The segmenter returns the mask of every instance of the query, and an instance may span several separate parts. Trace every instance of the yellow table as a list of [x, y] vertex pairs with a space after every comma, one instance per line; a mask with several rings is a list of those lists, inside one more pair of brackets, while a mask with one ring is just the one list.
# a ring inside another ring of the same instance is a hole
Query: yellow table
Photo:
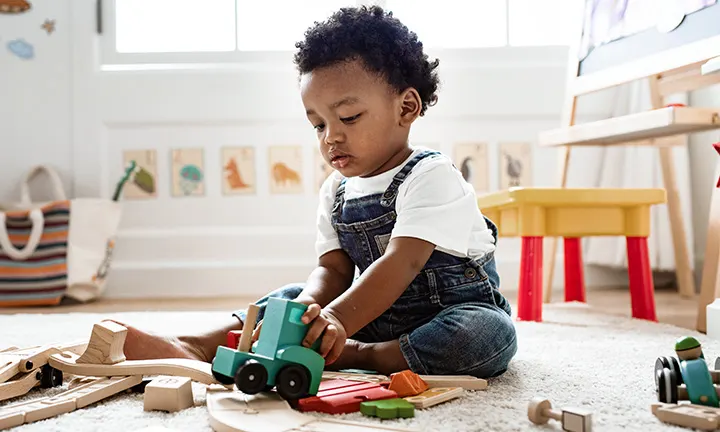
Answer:
[[624, 236], [627, 240], [628, 266], [633, 317], [656, 321], [653, 280], [648, 256], [647, 239], [650, 233], [650, 205], [665, 203], [666, 197], [665, 190], [660, 188], [645, 189], [575, 188], [513, 188], [479, 197], [478, 204], [482, 213], [497, 225], [499, 237], [522, 237], [520, 280], [518, 291], [518, 320], [542, 321], [542, 268], [543, 237], [564, 237], [565, 291], [565, 301], [585, 301], [580, 238], [588, 236]]

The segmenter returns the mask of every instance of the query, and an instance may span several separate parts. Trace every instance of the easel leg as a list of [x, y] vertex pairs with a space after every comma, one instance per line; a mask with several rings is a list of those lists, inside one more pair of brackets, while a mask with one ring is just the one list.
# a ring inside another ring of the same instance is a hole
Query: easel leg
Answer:
[[[712, 194], [708, 225], [707, 238], [699, 299], [696, 329], [701, 332], [705, 333], [707, 329], [706, 322], [706, 307], [715, 300], [719, 292], [718, 287], [718, 265], [720, 258], [720, 189], [714, 188]], [[720, 173], [720, 169], [716, 169], [716, 177]]]
[[673, 245], [675, 254], [676, 274], [679, 292], [682, 297], [691, 298], [695, 296], [695, 286], [693, 273], [689, 255], [684, 226], [680, 199], [672, 156], [672, 147], [660, 147], [659, 152], [665, 188], [667, 193], [667, 205], [671, 227]]

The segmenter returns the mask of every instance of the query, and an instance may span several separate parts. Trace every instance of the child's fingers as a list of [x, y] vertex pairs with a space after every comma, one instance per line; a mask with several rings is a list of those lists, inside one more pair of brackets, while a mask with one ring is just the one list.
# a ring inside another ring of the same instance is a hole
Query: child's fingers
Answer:
[[322, 340], [320, 348], [319, 353], [322, 357], [326, 357], [334, 345], [337, 339], [338, 334], [338, 330], [336, 326], [330, 323], [325, 329]]
[[303, 341], [303, 346], [309, 347], [315, 342], [322, 333], [328, 324], [328, 321], [321, 317], [319, 317], [312, 322]]
[[336, 339], [335, 343], [325, 359], [326, 364], [332, 364], [338, 359], [341, 354], [343, 350], [345, 345], [345, 341], [343, 340]]
[[262, 321], [260, 321], [256, 326], [253, 332], [251, 339], [254, 342], [258, 340], [259, 339], [260, 333], [262, 326]]
[[310, 304], [302, 317], [302, 321], [305, 325], [309, 323], [319, 316], [321, 309], [320, 305], [316, 304]]

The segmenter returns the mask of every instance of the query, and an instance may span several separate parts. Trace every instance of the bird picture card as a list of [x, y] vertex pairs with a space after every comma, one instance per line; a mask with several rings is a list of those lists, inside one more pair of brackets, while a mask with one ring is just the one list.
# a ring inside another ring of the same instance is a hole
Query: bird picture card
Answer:
[[241, 147], [224, 147], [221, 152], [222, 174], [222, 190], [224, 195], [248, 195], [256, 193], [256, 177], [255, 154], [255, 148], [251, 146], [245, 146]]
[[334, 170], [324, 159], [320, 151], [316, 149], [314, 153], [315, 155], [314, 165], [315, 169], [315, 183], [316, 191], [319, 191], [323, 183]]
[[477, 193], [482, 193], [489, 192], [488, 158], [487, 154], [488, 150], [486, 143], [459, 143], [454, 146], [454, 153], [453, 158], [455, 166], [459, 169], [464, 179], [473, 186]]
[[189, 196], [203, 196], [205, 193], [205, 184], [204, 161], [203, 149], [199, 148], [172, 149], [171, 159], [172, 196], [176, 197]]
[[123, 169], [126, 169], [134, 161], [135, 167], [129, 181], [123, 188], [122, 195], [123, 199], [145, 199], [157, 197], [157, 157], [156, 150], [127, 150], [123, 152]]
[[303, 148], [300, 146], [271, 146], [268, 151], [268, 155], [270, 179], [270, 192], [274, 194], [301, 194], [303, 191], [303, 184], [302, 173], [303, 161], [302, 154]]
[[500, 143], [499, 148], [499, 155], [498, 166], [500, 177], [500, 182], [499, 186], [501, 190], [505, 190], [511, 187], [528, 187], [532, 185], [532, 155], [530, 143]]

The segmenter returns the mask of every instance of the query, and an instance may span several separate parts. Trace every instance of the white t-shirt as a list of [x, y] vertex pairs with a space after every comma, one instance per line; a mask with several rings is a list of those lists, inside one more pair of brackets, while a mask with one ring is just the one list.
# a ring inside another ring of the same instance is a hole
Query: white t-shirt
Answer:
[[[427, 157], [416, 164], [399, 188], [395, 203], [396, 221], [390, 237], [413, 237], [423, 239], [436, 245], [436, 249], [459, 257], [479, 257], [495, 249], [492, 235], [478, 207], [474, 189], [462, 176], [445, 154], [432, 157]], [[332, 250], [341, 248], [337, 234], [330, 221], [336, 192], [343, 177], [334, 170], [321, 187], [319, 194], [320, 199], [317, 216], [316, 252], [318, 257]], [[409, 160], [428, 148], [412, 147], [414, 151], [408, 158], [395, 168], [375, 176], [366, 178], [356, 177], [348, 178], [345, 183], [345, 200], [385, 192], [393, 178]]]

